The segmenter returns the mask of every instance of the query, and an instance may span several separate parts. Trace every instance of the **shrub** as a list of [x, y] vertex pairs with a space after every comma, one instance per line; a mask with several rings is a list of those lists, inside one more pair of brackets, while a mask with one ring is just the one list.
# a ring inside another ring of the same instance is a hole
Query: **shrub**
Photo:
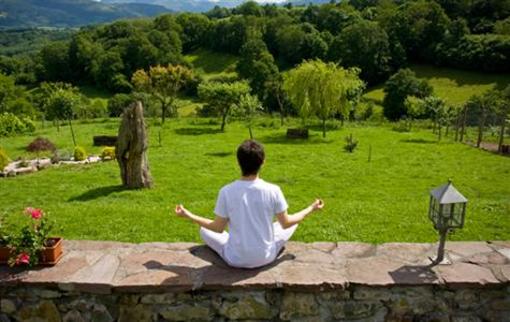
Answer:
[[0, 171], [4, 171], [2, 170], [10, 163], [10, 159], [8, 157], [6, 153], [3, 149], [0, 148]]
[[8, 113], [4, 113], [0, 115], [0, 137], [5, 136], [10, 136], [24, 133], [26, 130], [24, 123], [16, 116], [14, 114]]
[[28, 133], [33, 133], [35, 130], [36, 129], [34, 121], [27, 117], [25, 117], [21, 120], [25, 127], [25, 132]]
[[57, 163], [61, 161], [67, 161], [71, 159], [71, 155], [69, 151], [65, 150], [55, 150], [51, 160], [52, 163]]
[[108, 115], [111, 117], [118, 117], [122, 114], [123, 110], [127, 107], [132, 103], [134, 99], [131, 95], [125, 94], [117, 94], [108, 100], [107, 111], [108, 109]]
[[101, 159], [104, 160], [113, 160], [116, 158], [115, 151], [115, 147], [111, 147], [107, 146], [108, 147], [104, 147], [101, 153]]
[[86, 151], [83, 147], [77, 146], [76, 146], [74, 150], [74, 160], [77, 161], [82, 161], [86, 159], [87, 157]]
[[30, 152], [53, 151], [52, 152], [56, 150], [55, 145], [49, 140], [45, 138], [39, 137], [38, 137], [32, 141], [27, 147], [26, 150]]
[[407, 97], [412, 96], [419, 98], [423, 98], [431, 95], [433, 90], [426, 80], [424, 80], [417, 78], [414, 72], [409, 69], [401, 69], [395, 74], [385, 83], [384, 92], [386, 94], [383, 101], [384, 112], [384, 116], [390, 120], [395, 121], [408, 114], [408, 113], [405, 103]]
[[344, 150], [350, 153], [351, 153], [357, 148], [358, 142], [357, 140], [353, 138], [352, 134], [351, 134], [345, 138], [346, 142], [346, 143], [344, 146]]
[[411, 130], [411, 121], [405, 118], [402, 118], [402, 119], [395, 123], [393, 127], [392, 128], [393, 131], [398, 132], [410, 132]]

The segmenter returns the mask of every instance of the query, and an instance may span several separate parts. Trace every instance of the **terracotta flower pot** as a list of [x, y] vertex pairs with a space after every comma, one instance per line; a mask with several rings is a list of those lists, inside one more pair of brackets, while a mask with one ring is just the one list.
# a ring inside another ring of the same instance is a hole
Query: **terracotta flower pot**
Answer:
[[61, 258], [63, 254], [62, 239], [63, 238], [58, 237], [54, 238], [50, 238], [45, 242], [50, 245], [44, 248], [40, 253], [39, 257], [41, 265], [55, 265]]
[[6, 246], [0, 246], [0, 264], [4, 264], [7, 263], [8, 260], [10, 255], [10, 248]]

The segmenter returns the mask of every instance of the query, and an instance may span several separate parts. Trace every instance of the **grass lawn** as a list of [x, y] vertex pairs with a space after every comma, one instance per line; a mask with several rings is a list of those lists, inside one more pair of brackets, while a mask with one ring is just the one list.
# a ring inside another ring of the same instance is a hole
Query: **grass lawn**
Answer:
[[[481, 94], [485, 91], [492, 88], [503, 89], [510, 84], [510, 74], [493, 74], [438, 67], [427, 65], [411, 65], [410, 69], [416, 73], [417, 77], [426, 79], [433, 87], [435, 95], [439, 96], [451, 104], [462, 104], [468, 100], [473, 94]], [[381, 105], [384, 97], [383, 85], [379, 85], [369, 90], [364, 97], [374, 100], [377, 103]]]
[[[392, 241], [409, 242], [433, 242], [438, 238], [427, 217], [429, 190], [452, 178], [456, 186], [469, 200], [465, 228], [450, 236], [454, 240], [510, 240], [510, 159], [446, 140], [437, 144], [429, 131], [419, 130], [409, 133], [397, 133], [386, 127], [376, 127], [348, 124], [343, 128], [329, 132], [326, 139], [321, 139], [320, 132], [312, 131], [309, 141], [287, 141], [284, 128], [279, 128], [279, 119], [261, 119], [253, 134], [266, 146], [267, 161], [262, 174], [263, 178], [282, 187], [290, 206], [290, 212], [298, 211], [316, 197], [323, 197], [327, 208], [304, 221], [292, 239], [303, 241], [330, 241], [347, 240], [379, 243]], [[249, 134], [242, 123], [229, 124], [225, 133], [219, 133], [217, 121], [212, 119], [182, 118], [169, 120], [162, 129], [163, 147], [158, 146], [157, 134], [159, 127], [150, 127], [149, 159], [155, 186], [152, 190], [127, 191], [121, 189], [118, 167], [115, 162], [81, 166], [62, 166], [15, 178], [0, 178], [0, 214], [14, 220], [25, 206], [43, 207], [58, 223], [57, 233], [65, 238], [130, 241], [198, 241], [199, 237], [196, 226], [171, 214], [175, 203], [182, 203], [196, 213], [211, 216], [219, 188], [239, 176], [234, 149]], [[118, 119], [88, 124], [76, 124], [77, 141], [92, 153], [99, 153], [100, 149], [91, 147], [92, 135], [117, 133]], [[0, 140], [0, 144], [12, 158], [24, 154], [24, 148], [33, 137], [20, 136]], [[35, 133], [50, 138], [61, 148], [71, 148], [72, 142], [68, 128], [64, 126], [59, 134], [53, 127]], [[359, 147], [352, 155], [343, 151], [344, 139], [350, 132], [359, 140]], [[372, 162], [367, 161], [369, 146], [372, 146]]]
[[237, 56], [224, 53], [215, 52], [201, 49], [192, 53], [184, 56], [185, 60], [193, 65], [195, 69], [201, 70], [204, 74], [203, 75], [206, 80], [212, 77], [223, 75], [236, 75], [235, 66], [238, 60]]

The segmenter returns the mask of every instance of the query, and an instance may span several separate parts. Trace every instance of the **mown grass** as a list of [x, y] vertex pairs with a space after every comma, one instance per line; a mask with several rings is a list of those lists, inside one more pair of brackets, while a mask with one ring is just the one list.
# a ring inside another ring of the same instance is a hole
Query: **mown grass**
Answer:
[[[431, 84], [434, 89], [434, 94], [442, 98], [451, 104], [464, 104], [472, 95], [481, 94], [487, 90], [494, 88], [499, 89], [503, 89], [510, 84], [510, 74], [494, 74], [460, 70], [448, 68], [442, 68], [429, 65], [411, 65], [410, 69], [416, 73], [417, 77], [425, 79]], [[382, 84], [371, 89], [365, 94], [365, 98], [371, 99], [381, 105], [384, 97], [383, 86]]]
[[[322, 139], [318, 131], [312, 130], [310, 140], [289, 141], [285, 137], [285, 127], [279, 128], [279, 120], [266, 118], [258, 121], [253, 134], [266, 146], [267, 158], [261, 177], [281, 186], [290, 205], [290, 213], [299, 210], [318, 196], [325, 200], [326, 208], [303, 222], [292, 239], [303, 241], [327, 241], [350, 240], [379, 243], [392, 241], [411, 242], [431, 242], [438, 238], [427, 217], [428, 191], [451, 178], [460, 191], [469, 199], [465, 228], [450, 237], [455, 240], [471, 240], [510, 239], [510, 163], [508, 158], [488, 153], [448, 140], [438, 143], [429, 131], [421, 130], [409, 133], [394, 132], [388, 127], [361, 126], [353, 124], [328, 132], [326, 139]], [[196, 213], [211, 216], [219, 188], [239, 176], [234, 152], [238, 144], [249, 135], [242, 123], [229, 124], [225, 133], [219, 132], [216, 119], [171, 119], [162, 128], [162, 146], [159, 146], [157, 133], [161, 127], [150, 127], [149, 161], [155, 185], [151, 190], [123, 190], [120, 186], [119, 170], [115, 162], [81, 166], [62, 166], [15, 178], [0, 178], [0, 213], [14, 219], [25, 206], [43, 207], [59, 223], [56, 233], [66, 238], [129, 241], [199, 241], [197, 227], [171, 214], [175, 203], [182, 203]], [[91, 145], [93, 135], [117, 133], [118, 120], [107, 120], [90, 124], [76, 124], [77, 142], [92, 153], [99, 153], [100, 149]], [[35, 134], [50, 138], [60, 148], [71, 148], [72, 142], [68, 127], [63, 127], [59, 134], [54, 127], [40, 130]], [[0, 144], [12, 158], [25, 153], [24, 149], [33, 137], [21, 136], [1, 140]], [[352, 155], [343, 151], [344, 137], [351, 133], [359, 140], [359, 147]], [[371, 163], [367, 160], [370, 147], [372, 152]]]

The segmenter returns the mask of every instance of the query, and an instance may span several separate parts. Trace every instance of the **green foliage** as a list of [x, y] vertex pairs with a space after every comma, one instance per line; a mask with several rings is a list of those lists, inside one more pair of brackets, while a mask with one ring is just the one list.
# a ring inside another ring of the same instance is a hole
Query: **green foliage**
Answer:
[[248, 40], [243, 46], [240, 51], [240, 55], [241, 57], [237, 65], [237, 70], [240, 76], [249, 80], [251, 89], [261, 98], [267, 97], [268, 91], [268, 82], [279, 76], [279, 71], [274, 61], [273, 57], [269, 52], [263, 40], [256, 38], [257, 39]]
[[510, 35], [510, 17], [508, 17], [505, 19], [497, 21], [494, 25], [494, 33], [502, 35]]
[[432, 87], [424, 80], [418, 79], [413, 71], [409, 69], [401, 69], [388, 80], [385, 84], [384, 91], [386, 95], [385, 95], [383, 103], [385, 117], [393, 121], [397, 120], [404, 116], [408, 115], [405, 102], [408, 96], [414, 96], [420, 98], [426, 97], [432, 94]]
[[67, 82], [71, 80], [71, 67], [68, 54], [69, 50], [69, 43], [61, 41], [63, 42], [54, 42], [43, 47], [36, 57], [36, 76], [39, 81], [51, 81], [49, 82], [63, 81]]
[[307, 59], [323, 59], [326, 57], [328, 49], [328, 45], [322, 38], [320, 33], [311, 24], [303, 24], [299, 25], [288, 25], [280, 28], [276, 35], [276, 41], [279, 55], [290, 65], [295, 65]]
[[356, 148], [357, 148], [358, 142], [358, 141], [353, 137], [352, 132], [349, 136], [345, 137], [345, 142], [344, 149], [346, 152], [353, 153]]
[[108, 109], [108, 115], [111, 117], [118, 117], [123, 113], [124, 109], [130, 105], [133, 101], [133, 97], [131, 95], [125, 94], [117, 94], [113, 96], [108, 100], [107, 111]]
[[23, 87], [16, 85], [13, 77], [5, 75], [0, 72], [0, 114], [3, 113], [8, 112], [20, 117], [23, 116], [27, 116], [32, 117], [36, 116], [36, 112], [29, 100], [28, 94]]
[[325, 63], [319, 60], [303, 62], [296, 68], [288, 72], [285, 77], [284, 89], [287, 93], [290, 100], [298, 109], [304, 121], [311, 116], [315, 115], [321, 119], [323, 124], [323, 134], [324, 138], [326, 134], [326, 129], [325, 124], [326, 120], [338, 114], [340, 114], [347, 118], [351, 105], [349, 101], [350, 95], [364, 86], [363, 82], [358, 77], [359, 69], [345, 69], [333, 63]]
[[19, 118], [15, 115], [10, 113], [4, 113], [0, 115], [0, 137], [5, 137], [34, 132], [35, 128], [34, 123], [30, 119], [26, 118]]
[[247, 94], [241, 96], [238, 103], [236, 104], [234, 109], [237, 116], [239, 116], [244, 119], [249, 130], [250, 139], [253, 139], [252, 126], [253, 128], [254, 120], [255, 116], [263, 111], [262, 105], [256, 96]]
[[8, 247], [13, 250], [8, 261], [10, 266], [20, 266], [25, 265], [31, 268], [39, 263], [39, 254], [45, 246], [49, 246], [49, 235], [53, 229], [53, 224], [42, 210], [28, 207], [25, 210], [22, 220], [18, 220], [18, 225], [14, 225], [14, 228], [11, 228]]
[[46, 117], [50, 120], [71, 120], [74, 118], [79, 105], [82, 99], [77, 88], [73, 87], [68, 84], [55, 84], [50, 90], [50, 95], [45, 104]]
[[49, 139], [41, 137], [38, 137], [32, 141], [27, 147], [26, 150], [30, 152], [34, 152], [51, 151], [53, 152], [57, 150], [55, 146]]
[[206, 82], [199, 85], [198, 90], [198, 94], [201, 99], [206, 102], [215, 115], [220, 116], [222, 120], [221, 125], [221, 131], [224, 131], [225, 126], [232, 111], [240, 101], [241, 97], [249, 93], [250, 89], [249, 85], [245, 82], [234, 82], [230, 83], [212, 82]]
[[151, 66], [148, 73], [143, 70], [139, 70], [134, 73], [131, 80], [134, 86], [138, 91], [147, 93], [160, 103], [161, 109], [161, 118], [163, 124], [168, 111], [171, 115], [176, 115], [177, 113], [174, 103], [178, 93], [189, 83], [193, 80], [193, 71], [184, 66], [178, 65], [168, 65], [167, 67], [159, 66]]
[[432, 51], [435, 45], [442, 41], [450, 21], [448, 17], [440, 5], [433, 1], [423, 0], [405, 2], [391, 18], [388, 23], [388, 33], [394, 37], [405, 49], [407, 53], [411, 57], [416, 56], [427, 57]]
[[10, 160], [6, 152], [1, 147], [0, 149], [0, 171], [4, 171], [3, 170], [10, 162]]
[[393, 65], [388, 35], [377, 23], [364, 20], [359, 21], [345, 28], [334, 40], [329, 50], [329, 56], [333, 61], [337, 61], [340, 65], [347, 67], [357, 67], [361, 69], [360, 77], [370, 84], [376, 83], [387, 78], [393, 69]]
[[88, 156], [87, 155], [86, 151], [83, 147], [79, 146], [76, 146], [74, 149], [74, 154], [73, 152], [74, 160], [77, 161], [82, 161], [86, 160]]
[[101, 158], [103, 161], [106, 160], [115, 160], [116, 156], [115, 151], [115, 147], [111, 147], [107, 146], [108, 147], [104, 147], [101, 152]]
[[181, 13], [176, 18], [176, 22], [181, 26], [182, 30], [181, 37], [183, 49], [184, 52], [189, 52], [202, 46], [206, 43], [206, 39], [207, 33], [211, 27], [211, 23], [208, 18], [204, 15], [195, 13]]
[[447, 65], [458, 68], [492, 72], [510, 72], [510, 35], [501, 35], [485, 34], [483, 35], [467, 35], [459, 39], [454, 45], [440, 44], [435, 48], [435, 56], [438, 64]]

